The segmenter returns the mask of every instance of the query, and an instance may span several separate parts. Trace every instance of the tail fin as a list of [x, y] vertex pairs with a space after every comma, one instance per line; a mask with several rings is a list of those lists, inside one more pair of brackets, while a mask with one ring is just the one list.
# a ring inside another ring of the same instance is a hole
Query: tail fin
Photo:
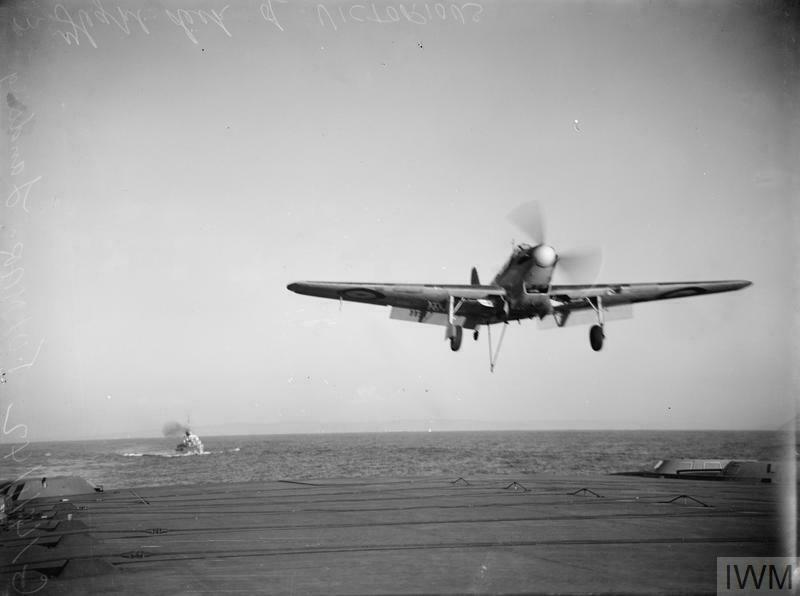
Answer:
[[476, 285], [474, 286], [480, 285], [479, 277], [478, 274], [477, 270], [474, 266], [471, 271], [471, 285]]

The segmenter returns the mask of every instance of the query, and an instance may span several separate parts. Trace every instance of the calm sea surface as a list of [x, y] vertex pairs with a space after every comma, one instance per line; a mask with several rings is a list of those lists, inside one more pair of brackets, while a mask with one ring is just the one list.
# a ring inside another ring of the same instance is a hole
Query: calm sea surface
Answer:
[[658, 460], [679, 457], [780, 460], [786, 451], [785, 437], [775, 432], [735, 431], [523, 431], [325, 434], [201, 437], [207, 453], [200, 455], [179, 455], [173, 450], [178, 439], [162, 438], [30, 443], [11, 456], [12, 445], [0, 443], [0, 481], [26, 476], [77, 475], [106, 488], [262, 480], [288, 480], [445, 475], [455, 478], [487, 474], [502, 475], [542, 473], [579, 475], [637, 470]]

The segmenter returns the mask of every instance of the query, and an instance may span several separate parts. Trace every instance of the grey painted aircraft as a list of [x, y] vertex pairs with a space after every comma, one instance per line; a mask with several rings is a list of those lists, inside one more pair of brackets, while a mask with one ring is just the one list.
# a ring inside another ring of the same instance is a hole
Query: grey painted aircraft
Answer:
[[473, 330], [473, 337], [477, 341], [481, 325], [486, 327], [489, 341], [490, 369], [494, 369], [505, 331], [505, 324], [495, 353], [491, 345], [491, 325], [525, 319], [551, 319], [557, 327], [577, 323], [592, 322], [589, 335], [591, 348], [597, 352], [603, 348], [606, 319], [631, 317], [632, 304], [636, 303], [739, 290], [751, 285], [750, 281], [738, 280], [641, 283], [618, 283], [554, 285], [550, 282], [557, 266], [583, 269], [583, 277], [590, 277], [592, 270], [599, 269], [600, 259], [596, 253], [559, 253], [544, 241], [544, 228], [536, 203], [527, 203], [512, 213], [516, 222], [536, 241], [532, 244], [520, 244], [515, 247], [508, 261], [489, 285], [481, 284], [476, 269], [472, 268], [470, 285], [376, 283], [301, 281], [289, 284], [286, 288], [298, 294], [392, 307], [391, 318], [444, 326], [452, 351], [458, 351], [462, 343], [463, 329]]

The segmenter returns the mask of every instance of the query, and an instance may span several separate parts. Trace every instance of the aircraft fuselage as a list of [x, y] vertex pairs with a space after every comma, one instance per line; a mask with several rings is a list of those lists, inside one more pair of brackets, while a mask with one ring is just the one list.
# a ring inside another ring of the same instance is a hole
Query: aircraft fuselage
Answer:
[[494, 284], [504, 288], [510, 300], [512, 308], [525, 306], [531, 301], [526, 298], [526, 294], [548, 291], [557, 259], [556, 253], [550, 246], [543, 244], [532, 246], [522, 244], [516, 247], [510, 258], [504, 267], [495, 277]]

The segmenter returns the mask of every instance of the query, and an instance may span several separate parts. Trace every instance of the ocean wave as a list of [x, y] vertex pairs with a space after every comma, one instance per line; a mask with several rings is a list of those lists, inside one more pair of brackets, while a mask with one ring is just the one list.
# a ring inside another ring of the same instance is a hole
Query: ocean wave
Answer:
[[196, 457], [178, 452], [162, 438], [74, 442], [55, 442], [42, 445], [25, 463], [5, 462], [1, 473], [10, 476], [26, 474], [33, 465], [41, 467], [41, 476], [78, 475], [107, 488], [217, 482], [242, 482], [254, 480], [431, 476], [468, 477], [475, 474], [600, 474], [638, 470], [660, 459], [696, 457], [780, 461], [795, 450], [794, 436], [785, 442], [777, 433], [764, 431], [518, 431], [465, 432], [285, 435], [210, 437], [206, 443], [208, 457]]
[[168, 458], [179, 458], [195, 456], [213, 455], [216, 452], [209, 451], [204, 451], [200, 453], [188, 453], [166, 452], [142, 453], [123, 453], [121, 457], [145, 457]]

